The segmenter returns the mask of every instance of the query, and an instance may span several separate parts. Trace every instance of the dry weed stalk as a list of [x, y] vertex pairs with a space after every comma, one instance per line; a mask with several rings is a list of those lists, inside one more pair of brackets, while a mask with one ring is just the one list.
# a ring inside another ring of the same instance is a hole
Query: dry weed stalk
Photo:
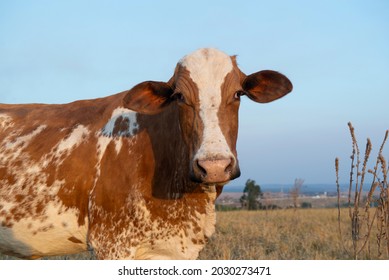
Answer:
[[290, 196], [292, 197], [293, 205], [294, 209], [296, 210], [298, 207], [298, 200], [302, 187], [303, 187], [304, 179], [298, 178], [296, 178], [293, 186], [290, 190]]
[[[386, 247], [386, 256], [389, 257], [389, 194], [388, 177], [387, 179], [388, 171], [387, 163], [382, 154], [383, 145], [386, 141], [388, 137], [389, 131], [386, 131], [384, 141], [382, 146], [381, 144], [380, 152], [378, 157], [376, 166], [380, 165], [381, 169], [382, 176], [382, 180], [378, 180], [378, 185], [380, 189], [379, 202], [377, 208], [377, 225], [379, 232], [377, 235], [377, 240], [379, 251], [379, 256], [383, 253], [380, 247]], [[377, 177], [377, 174], [375, 172], [374, 177]]]
[[[376, 163], [373, 170], [370, 169], [366, 171], [372, 148], [371, 139], [367, 139], [363, 163], [361, 168], [360, 152], [356, 138], [354, 128], [350, 122], [348, 124], [352, 140], [352, 147], [350, 175], [348, 193], [348, 206], [349, 216], [351, 223], [351, 231], [352, 247], [350, 252], [343, 241], [343, 237], [341, 229], [341, 214], [340, 197], [339, 174], [339, 159], [335, 158], [336, 181], [338, 196], [338, 218], [339, 236], [346, 252], [356, 260], [359, 254], [367, 248], [367, 253], [370, 258], [370, 237], [372, 228], [375, 220], [377, 219], [378, 232], [376, 239], [378, 246], [378, 256], [382, 255], [382, 247], [386, 244], [386, 257], [389, 258], [389, 192], [387, 176], [388, 170], [385, 158], [383, 157], [382, 152], [388, 136], [387, 130], [378, 154]], [[373, 178], [364, 206], [363, 203], [363, 189], [366, 173], [371, 173]], [[373, 215], [370, 214], [371, 204], [377, 204]], [[378, 187], [380, 191], [379, 198], [375, 200], [374, 194]], [[381, 171], [383, 179], [378, 178]], [[354, 194], [352, 203], [352, 192]]]

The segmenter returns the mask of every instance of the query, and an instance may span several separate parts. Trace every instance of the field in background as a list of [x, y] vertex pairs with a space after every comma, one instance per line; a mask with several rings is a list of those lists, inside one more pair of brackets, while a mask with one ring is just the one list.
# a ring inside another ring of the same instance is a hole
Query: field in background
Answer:
[[[340, 241], [338, 232], [337, 209], [331, 209], [286, 209], [274, 210], [218, 212], [216, 231], [205, 248], [200, 254], [199, 259], [259, 259], [292, 260], [315, 259], [325, 260], [338, 259], [353, 259], [345, 251], [342, 244], [351, 249], [351, 238], [345, 233], [350, 232], [351, 223], [349, 222], [347, 209], [342, 210], [342, 230], [344, 234], [343, 242]], [[373, 231], [370, 244], [370, 257], [367, 251], [360, 255], [360, 259], [380, 259], [377, 253], [375, 234]], [[90, 253], [71, 255], [64, 257], [56, 257], [48, 259], [94, 259]], [[9, 259], [9, 257], [0, 255], [0, 259]]]
[[[287, 209], [275, 210], [219, 212], [217, 216], [217, 229], [210, 241], [200, 255], [200, 259], [263, 259], [286, 260], [304, 260], [308, 259], [321, 260], [344, 259], [353, 259], [345, 251], [343, 245], [347, 248], [351, 248], [351, 239], [347, 234], [350, 230], [351, 222], [349, 222], [347, 209], [343, 209], [341, 226], [343, 234], [343, 242], [339, 240], [337, 213], [337, 209]], [[360, 259], [380, 259], [377, 253], [377, 248], [374, 231], [370, 243], [370, 255], [366, 253], [360, 255]]]
[[[336, 208], [338, 199], [336, 194], [330, 196], [325, 193], [310, 195], [303, 193], [299, 195], [297, 201], [298, 207], [302, 207], [305, 203], [311, 206], [306, 208]], [[286, 208], [293, 207], [293, 199], [289, 193], [271, 192], [264, 192], [263, 196], [260, 201], [262, 207], [270, 209], [275, 207], [284, 209]], [[223, 192], [219, 197], [216, 202], [216, 209], [220, 210], [221, 208], [230, 209], [241, 209], [241, 205], [240, 198], [243, 193], [241, 192]], [[347, 194], [343, 193], [341, 195], [340, 201], [342, 205], [347, 202]]]

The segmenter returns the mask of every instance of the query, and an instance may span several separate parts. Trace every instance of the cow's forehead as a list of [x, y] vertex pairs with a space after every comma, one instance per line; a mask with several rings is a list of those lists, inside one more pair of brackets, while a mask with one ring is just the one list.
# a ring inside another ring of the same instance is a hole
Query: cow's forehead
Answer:
[[224, 53], [215, 49], [201, 49], [181, 59], [180, 63], [189, 73], [190, 78], [196, 85], [199, 103], [198, 112], [203, 125], [201, 144], [194, 157], [196, 161], [204, 160], [209, 158], [226, 159], [235, 158], [230, 148], [220, 125], [224, 121], [219, 119], [219, 110], [222, 105], [223, 94], [222, 87], [228, 74], [233, 71], [233, 65], [231, 57]]
[[208, 48], [200, 49], [186, 56], [180, 60], [179, 64], [185, 67], [189, 71], [191, 79], [196, 83], [199, 89], [204, 88], [212, 89], [213, 88], [220, 88], [221, 84], [223, 83], [226, 76], [229, 73], [233, 70], [233, 64], [230, 56], [216, 49]]

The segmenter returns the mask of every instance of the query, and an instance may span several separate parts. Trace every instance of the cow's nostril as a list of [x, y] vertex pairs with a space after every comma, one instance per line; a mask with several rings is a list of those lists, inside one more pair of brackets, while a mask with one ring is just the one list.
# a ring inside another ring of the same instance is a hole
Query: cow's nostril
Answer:
[[232, 158], [230, 158], [230, 162], [225, 169], [226, 174], [227, 173], [231, 173], [233, 170], [235, 163], [234, 159]]
[[201, 165], [202, 164], [200, 163], [204, 161], [196, 160], [196, 165], [199, 172], [202, 178], [205, 178], [207, 176], [207, 172], [206, 168]]

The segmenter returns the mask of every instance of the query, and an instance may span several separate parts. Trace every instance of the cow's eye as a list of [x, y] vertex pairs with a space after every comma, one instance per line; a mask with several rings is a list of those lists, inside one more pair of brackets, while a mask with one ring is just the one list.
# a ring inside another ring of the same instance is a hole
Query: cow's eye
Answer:
[[235, 92], [234, 97], [235, 100], [240, 100], [240, 98], [243, 94], [244, 96], [244, 91], [240, 90], [239, 90]]
[[173, 98], [179, 102], [183, 103], [184, 101], [185, 103], [185, 98], [183, 94], [179, 92], [175, 93], [174, 92]]

